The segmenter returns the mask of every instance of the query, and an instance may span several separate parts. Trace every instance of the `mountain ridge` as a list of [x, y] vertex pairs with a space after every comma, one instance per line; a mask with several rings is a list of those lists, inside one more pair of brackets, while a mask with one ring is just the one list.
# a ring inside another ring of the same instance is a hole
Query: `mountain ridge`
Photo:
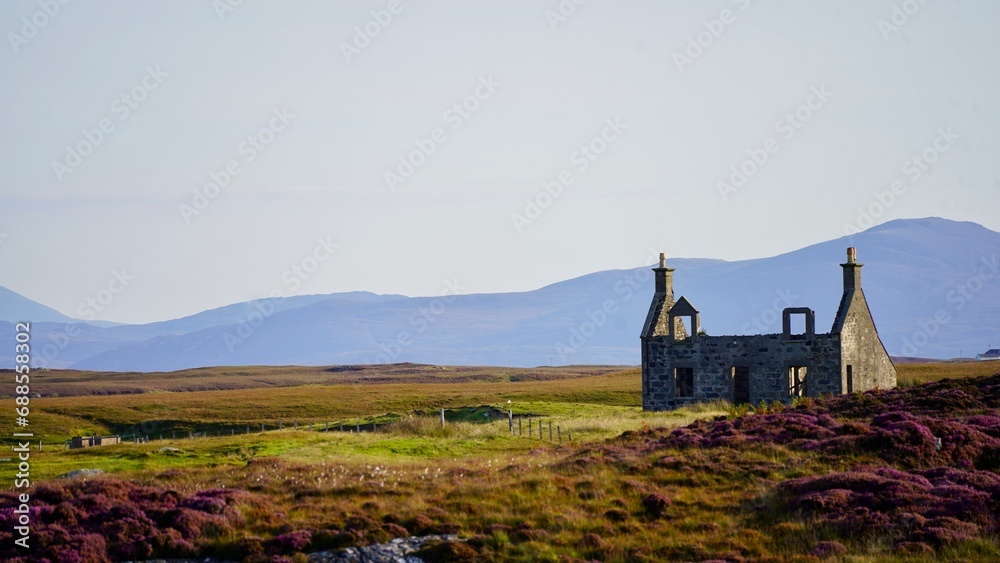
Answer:
[[[649, 267], [596, 272], [556, 282], [531, 291], [419, 297], [351, 292], [236, 303], [176, 319], [145, 324], [102, 327], [66, 321], [36, 320], [32, 330], [44, 344], [37, 362], [48, 366], [119, 371], [161, 371], [213, 365], [308, 365], [411, 362], [460, 365], [639, 364], [639, 334], [653, 290]], [[828, 333], [842, 292], [840, 267], [846, 246], [858, 246], [859, 261], [864, 264], [862, 283], [883, 341], [892, 355], [949, 358], [963, 353], [970, 356], [1000, 341], [1000, 280], [996, 265], [1000, 234], [975, 223], [928, 218], [889, 221], [863, 232], [812, 245], [772, 257], [731, 261], [697, 258], [671, 258], [676, 298], [684, 296], [701, 310], [702, 327], [711, 334], [749, 334], [779, 332], [782, 308], [806, 305], [816, 311], [817, 331]], [[0, 320], [0, 339], [14, 326]]]

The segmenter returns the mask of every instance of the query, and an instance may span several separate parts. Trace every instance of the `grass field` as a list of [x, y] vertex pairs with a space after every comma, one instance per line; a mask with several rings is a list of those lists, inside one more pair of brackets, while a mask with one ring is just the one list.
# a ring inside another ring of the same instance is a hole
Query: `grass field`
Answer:
[[[520, 381], [498, 380], [465, 382], [304, 385], [288, 387], [176, 393], [155, 392], [112, 396], [98, 395], [32, 399], [32, 428], [49, 446], [35, 460], [35, 474], [44, 479], [81, 467], [115, 471], [152, 470], [184, 466], [219, 465], [243, 462], [250, 456], [277, 455], [302, 462], [334, 456], [363, 460], [457, 457], [502, 452], [526, 452], [539, 445], [537, 422], [542, 419], [547, 440], [550, 421], [565, 443], [606, 439], [643, 426], [679, 426], [701, 417], [723, 414], [727, 406], [715, 404], [662, 413], [642, 413], [638, 368], [582, 377], [574, 368], [564, 379], [527, 377]], [[59, 443], [73, 435], [145, 434], [151, 442], [61, 452]], [[511, 436], [506, 418], [499, 419], [494, 415], [511, 410], [524, 436]], [[336, 431], [342, 423], [346, 429], [380, 423], [380, 432], [356, 434]], [[439, 431], [411, 433], [407, 428], [419, 427], [424, 420]], [[438, 419], [438, 409], [446, 408], [448, 423], [442, 432]], [[187, 439], [190, 432], [219, 436]], [[260, 434], [262, 422], [269, 431]], [[306, 431], [311, 422], [315, 431]], [[276, 431], [280, 419], [283, 430]], [[160, 448], [180, 448], [179, 452]]]
[[919, 363], [905, 363], [897, 365], [898, 380], [899, 386], [906, 386], [949, 378], [960, 378], [992, 375], [1000, 372], [1000, 361], [969, 361], [967, 362], [941, 362]]
[[[334, 385], [382, 383], [499, 382], [563, 379], [592, 376], [621, 370], [621, 366], [573, 366], [522, 368], [440, 366], [403, 363], [401, 364], [318, 367], [308, 366], [262, 366], [197, 368], [170, 372], [103, 372], [72, 370], [36, 370], [32, 374], [33, 390], [45, 397], [60, 397], [86, 395], [120, 395], [162, 392], [183, 392], [252, 389], [312, 385]], [[0, 373], [12, 373], [12, 370], [0, 370]]]
[[[100, 386], [99, 374], [87, 374], [84, 382], [74, 382], [68, 373], [51, 373], [81, 394], [32, 399], [32, 430], [51, 445], [31, 456], [33, 481], [61, 483], [55, 476], [77, 469], [98, 469], [142, 486], [169, 487], [188, 495], [219, 486], [253, 495], [234, 530], [205, 543], [199, 554], [251, 561], [282, 534], [312, 530], [311, 549], [385, 541], [401, 523], [409, 533], [456, 531], [472, 539], [479, 556], [487, 560], [556, 560], [557, 556], [618, 561], [728, 559], [816, 561], [806, 553], [823, 541], [844, 539], [828, 529], [761, 512], [775, 483], [883, 462], [869, 454], [828, 456], [772, 444], [682, 454], [666, 446], [655, 446], [656, 456], [640, 453], [656, 442], [655, 433], [636, 442], [629, 435], [647, 436], [648, 429], [681, 427], [696, 421], [736, 415], [724, 401], [660, 413], [642, 413], [638, 368], [541, 368], [537, 370], [400, 366], [395, 377], [370, 371], [324, 371], [320, 368], [270, 368], [198, 370], [201, 385], [226, 385], [250, 372], [256, 382], [272, 382], [287, 369], [302, 369], [289, 385], [188, 392], [165, 391], [163, 385], [175, 377], [158, 373], [148, 382], [136, 379], [134, 393], [109, 396], [82, 393]], [[870, 540], [847, 542], [853, 561], [961, 559], [986, 562], [1000, 556], [995, 538], [935, 546], [933, 552], [911, 556]], [[1000, 364], [979, 363], [898, 365], [901, 387], [940, 379], [973, 377], [1000, 372]], [[132, 432], [152, 436], [151, 442], [66, 451], [54, 445], [68, 436]], [[651, 518], [643, 512], [643, 500], [653, 493], [670, 497], [669, 518]], [[378, 433], [319, 432], [324, 423], [362, 424], [384, 422]], [[511, 409], [524, 428], [523, 435], [510, 434], [507, 420], [494, 414]], [[548, 439], [548, 422], [562, 432], [563, 444]], [[312, 378], [346, 373], [345, 381], [323, 383]], [[189, 431], [224, 435], [186, 439]], [[447, 408], [448, 423], [442, 428], [437, 412]], [[537, 421], [543, 421], [544, 439], [539, 439]], [[529, 414], [534, 425], [528, 438], [526, 424]], [[280, 417], [285, 429], [273, 431]], [[260, 434], [261, 422], [273, 430]], [[0, 472], [14, 467], [0, 462]]]
[[593, 370], [604, 375], [579, 376], [582, 370], [570, 370], [563, 379], [532, 378], [527, 374], [515, 381], [492, 376], [485, 380], [454, 382], [447, 378], [435, 383], [351, 383], [194, 392], [152, 392], [126, 395], [94, 395], [33, 399], [32, 424], [36, 434], [56, 443], [74, 435], [109, 434], [186, 435], [190, 432], [245, 432], [248, 425], [259, 430], [261, 422], [274, 429], [280, 418], [286, 426], [344, 422], [348, 424], [398, 418], [417, 411], [435, 411], [440, 408], [492, 405], [507, 411], [508, 401], [515, 414], [562, 415], [573, 412], [585, 414], [596, 405], [604, 407], [638, 407], [642, 400], [636, 390], [638, 369], [622, 371]]
[[[513, 410], [516, 415], [586, 418], [608, 412], [608, 407], [629, 407], [616, 414], [631, 412], [641, 406], [640, 370], [597, 366], [522, 368], [448, 367], [403, 364], [390, 366], [341, 367], [334, 368], [294, 367], [209, 368], [152, 374], [45, 371], [33, 376], [32, 387], [44, 396], [32, 400], [32, 429], [48, 443], [57, 444], [73, 436], [114, 434], [160, 436], [185, 436], [191, 433], [246, 432], [247, 426], [259, 430], [261, 423], [275, 429], [280, 418], [283, 425], [339, 423], [352, 424], [394, 420], [414, 412], [487, 405]], [[1000, 365], [981, 362], [898, 365], [900, 387], [944, 378], [988, 375], [1000, 371]]]

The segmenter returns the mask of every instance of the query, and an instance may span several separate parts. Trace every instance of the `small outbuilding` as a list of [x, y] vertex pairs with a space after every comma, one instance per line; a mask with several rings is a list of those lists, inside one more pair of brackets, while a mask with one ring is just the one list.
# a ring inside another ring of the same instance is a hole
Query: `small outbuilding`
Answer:
[[116, 435], [114, 436], [95, 436], [85, 437], [75, 436], [70, 441], [70, 449], [76, 449], [108, 445], [112, 445], [121, 443], [121, 436]]

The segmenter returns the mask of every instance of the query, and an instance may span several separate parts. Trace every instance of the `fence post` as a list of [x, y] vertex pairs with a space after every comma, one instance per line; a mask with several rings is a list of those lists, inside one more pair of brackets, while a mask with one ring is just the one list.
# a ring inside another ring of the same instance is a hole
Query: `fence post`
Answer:
[[280, 417], [278, 420], [278, 428], [279, 430], [283, 429], [282, 419]]
[[549, 441], [552, 442], [553, 440], [553, 433], [552, 431], [553, 425], [552, 421], [549, 421], [548, 425]]
[[41, 452], [42, 450], [42, 442], [40, 439], [38, 446], [38, 451]]
[[543, 424], [541, 420], [538, 421], [539, 427], [539, 440], [542, 440], [543, 438]]
[[533, 424], [530, 416], [529, 416], [527, 421], [529, 429], [529, 440], [533, 435]]
[[342, 432], [343, 432], [343, 424], [342, 420], [339, 424], [339, 431]]
[[172, 439], [176, 439], [176, 431], [174, 430], [173, 429], [171, 433], [172, 435]]
[[561, 433], [561, 427], [557, 426], [557, 430], [558, 442], [560, 446], [562, 444]]
[[508, 414], [509, 424], [509, 429], [512, 435], [514, 434], [514, 429], [513, 420], [512, 409], [510, 409]]
[[294, 430], [297, 430], [297, 421], [296, 419], [293, 423]]
[[443, 407], [441, 407], [440, 410], [440, 416], [441, 424], [442, 428], [445, 427], [445, 412]]
[[356, 422], [356, 431], [359, 435], [360, 434], [360, 421]]
[[518, 418], [518, 434], [519, 436], [523, 436], [523, 427], [522, 422], [524, 421], [520, 418]]

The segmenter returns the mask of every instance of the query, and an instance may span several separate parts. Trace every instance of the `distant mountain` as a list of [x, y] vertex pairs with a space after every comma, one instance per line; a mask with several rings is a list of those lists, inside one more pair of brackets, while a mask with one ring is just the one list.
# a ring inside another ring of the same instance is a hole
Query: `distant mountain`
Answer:
[[[527, 292], [465, 295], [433, 298], [351, 293], [294, 297], [275, 303], [268, 301], [241, 303], [170, 321], [103, 328], [85, 324], [38, 322], [33, 326], [34, 341], [48, 344], [36, 354], [38, 364], [81, 369], [155, 371], [218, 365], [340, 364], [406, 361], [456, 365], [639, 364], [639, 333], [652, 295], [653, 279], [648, 267], [594, 273]], [[703, 259], [673, 259], [675, 296], [685, 295], [701, 312], [702, 327], [711, 335], [780, 332], [782, 308], [807, 305], [816, 311], [817, 331], [829, 332], [842, 291], [841, 264], [848, 246], [857, 246], [864, 288], [881, 337], [891, 355], [944, 358], [970, 356], [1000, 344], [1000, 234], [976, 224], [933, 218], [893, 221], [853, 235], [774, 257], [733, 262]], [[0, 322], [0, 341], [12, 339], [13, 324]]]
[[39, 322], [68, 322], [72, 319], [53, 309], [25, 297], [8, 289], [0, 287], [0, 321], [17, 322], [28, 320]]

